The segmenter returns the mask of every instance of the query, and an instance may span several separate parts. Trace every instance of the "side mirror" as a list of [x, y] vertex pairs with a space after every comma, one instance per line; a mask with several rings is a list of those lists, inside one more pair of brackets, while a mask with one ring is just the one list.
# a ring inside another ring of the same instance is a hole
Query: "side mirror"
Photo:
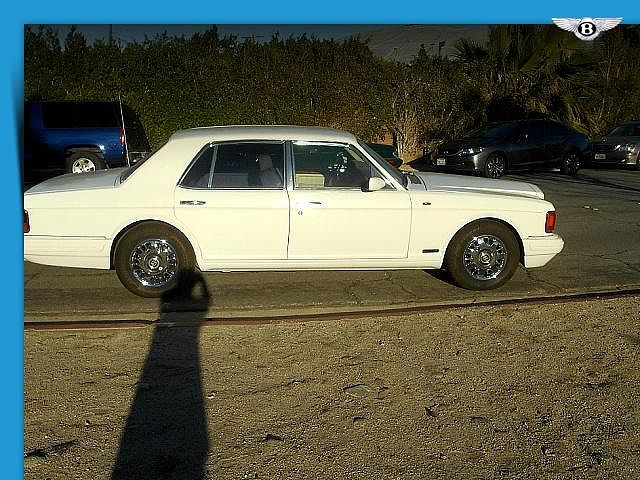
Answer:
[[370, 177], [366, 185], [365, 191], [370, 191], [368, 192], [380, 190], [386, 186], [386, 184], [384, 180], [378, 177]]

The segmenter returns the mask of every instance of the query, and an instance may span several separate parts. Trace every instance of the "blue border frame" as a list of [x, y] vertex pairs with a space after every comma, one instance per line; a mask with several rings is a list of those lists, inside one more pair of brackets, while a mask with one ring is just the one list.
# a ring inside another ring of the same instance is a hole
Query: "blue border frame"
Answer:
[[486, 2], [463, 0], [451, 4], [413, 0], [403, 0], [399, 2], [326, 0], [318, 10], [312, 5], [301, 8], [299, 2], [278, 0], [268, 2], [252, 0], [224, 5], [191, 0], [178, 4], [159, 1], [126, 2], [117, 0], [86, 7], [86, 2], [77, 0], [52, 2], [37, 0], [13, 5], [1, 20], [0, 40], [4, 48], [0, 93], [0, 105], [4, 106], [1, 134], [3, 149], [4, 188], [0, 194], [6, 234], [1, 239], [2, 251], [7, 252], [9, 275], [4, 276], [4, 295], [7, 313], [3, 321], [1, 371], [5, 392], [2, 399], [3, 450], [3, 478], [20, 478], [23, 471], [22, 451], [23, 447], [23, 308], [24, 302], [22, 249], [23, 243], [17, 224], [22, 203], [19, 161], [23, 89], [23, 24], [40, 23], [222, 23], [319, 24], [323, 23], [392, 24], [421, 23], [427, 24], [460, 23], [478, 24], [493, 23], [551, 23], [550, 17], [624, 17], [623, 23], [640, 23], [640, 8], [621, 0], [602, 2], [573, 0], [559, 4], [556, 0], [540, 0], [534, 3], [522, 3], [516, 6], [512, 1], [501, 0]]

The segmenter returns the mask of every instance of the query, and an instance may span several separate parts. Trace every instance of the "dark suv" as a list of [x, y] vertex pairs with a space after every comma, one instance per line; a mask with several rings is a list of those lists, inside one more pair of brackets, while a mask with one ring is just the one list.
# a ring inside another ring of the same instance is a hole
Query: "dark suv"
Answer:
[[432, 166], [437, 170], [478, 173], [491, 178], [497, 178], [512, 170], [523, 168], [560, 167], [564, 174], [575, 174], [578, 170], [584, 154], [588, 147], [588, 140], [586, 136], [566, 126], [554, 121], [543, 119], [491, 123], [470, 131], [460, 139], [441, 146], [432, 156]]
[[145, 156], [149, 149], [148, 141], [138, 118], [130, 108], [117, 102], [50, 101], [48, 102], [26, 102], [24, 116], [24, 169], [26, 174], [49, 172], [55, 174], [63, 172], [78, 173], [122, 166], [132, 163]]

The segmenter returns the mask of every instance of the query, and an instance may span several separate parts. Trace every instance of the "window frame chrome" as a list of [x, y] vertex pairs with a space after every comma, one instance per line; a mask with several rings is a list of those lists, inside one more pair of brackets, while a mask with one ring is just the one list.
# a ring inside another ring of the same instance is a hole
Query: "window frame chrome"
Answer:
[[[287, 141], [278, 139], [250, 139], [246, 140], [242, 139], [234, 139], [236, 140], [213, 141], [209, 142], [202, 147], [190, 162], [175, 186], [185, 189], [201, 191], [248, 191], [267, 190], [278, 191], [287, 189], [287, 154], [286, 147]], [[229, 144], [271, 144], [283, 146], [283, 185], [280, 187], [249, 187], [245, 188], [237, 187], [225, 187], [213, 188], [212, 186], [215, 164], [217, 160], [218, 150], [219, 146]], [[182, 183], [189, 172], [208, 148], [214, 148], [207, 187], [196, 187], [184, 185]]]
[[348, 142], [336, 142], [317, 140], [319, 141], [290, 140], [290, 166], [291, 178], [288, 179], [288, 186], [291, 190], [306, 191], [357, 191], [362, 192], [362, 187], [323, 187], [322, 189], [304, 188], [298, 188], [295, 182], [295, 156], [293, 150], [294, 144], [304, 146], [311, 145], [347, 148], [357, 152], [379, 177], [385, 181], [387, 187], [379, 191], [398, 191], [397, 182], [388, 173], [385, 169], [379, 166], [375, 160], [356, 144]]

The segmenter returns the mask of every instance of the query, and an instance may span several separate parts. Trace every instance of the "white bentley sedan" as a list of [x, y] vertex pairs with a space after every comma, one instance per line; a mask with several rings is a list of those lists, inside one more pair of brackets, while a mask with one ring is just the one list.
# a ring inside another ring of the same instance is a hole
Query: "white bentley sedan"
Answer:
[[176, 133], [154, 154], [130, 168], [58, 176], [32, 187], [24, 195], [24, 253], [27, 261], [49, 265], [115, 270], [123, 285], [138, 296], [155, 297], [178, 287], [183, 274], [197, 268], [204, 271], [419, 269], [445, 269], [456, 284], [466, 289], [490, 289], [501, 285], [511, 277], [520, 263], [527, 267], [542, 267], [563, 249], [563, 240], [554, 233], [555, 209], [537, 186], [526, 183], [427, 173], [400, 173], [352, 134], [334, 129], [286, 126], [233, 126], [188, 129]]

